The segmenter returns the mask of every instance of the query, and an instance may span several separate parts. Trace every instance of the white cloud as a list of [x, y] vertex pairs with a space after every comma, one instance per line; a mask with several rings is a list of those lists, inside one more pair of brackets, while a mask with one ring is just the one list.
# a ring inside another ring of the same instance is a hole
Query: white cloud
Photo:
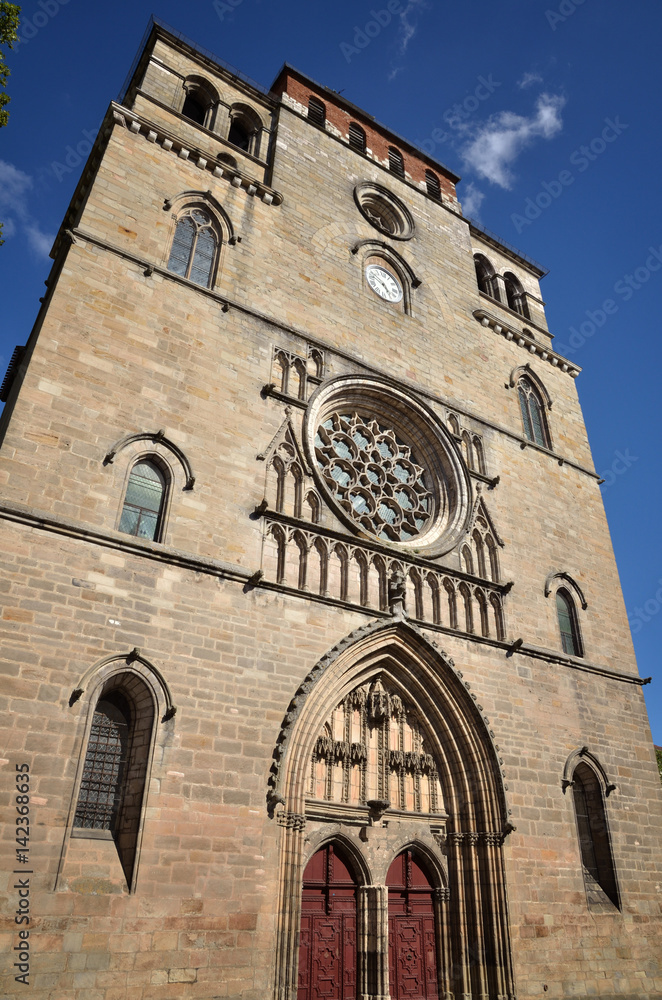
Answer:
[[[425, 9], [427, 5], [426, 0], [409, 0], [409, 2], [404, 10], [400, 14], [400, 25], [398, 41], [398, 55], [401, 59], [405, 54], [410, 42], [416, 34], [418, 27], [417, 21], [410, 20], [411, 16], [421, 9]], [[393, 80], [404, 67], [400, 64], [393, 67], [389, 73], [388, 77], [389, 81]]]
[[476, 128], [472, 138], [461, 150], [465, 164], [483, 178], [505, 189], [511, 189], [514, 176], [510, 168], [519, 155], [538, 138], [551, 139], [563, 128], [560, 113], [565, 103], [564, 97], [541, 94], [536, 103], [535, 114], [527, 117], [508, 111], [503, 111], [493, 116], [485, 123]]
[[531, 72], [526, 72], [521, 79], [522, 80], [517, 81], [517, 86], [521, 89], [525, 89], [534, 84], [535, 83], [542, 83], [543, 79], [539, 74]]
[[484, 193], [477, 189], [473, 182], [470, 182], [463, 191], [462, 204], [464, 216], [480, 222], [480, 207], [485, 197]]
[[409, 16], [420, 4], [419, 0], [412, 0], [400, 15], [401, 25], [400, 46], [400, 50], [403, 54], [407, 48], [409, 43], [414, 36], [418, 26], [417, 24], [412, 24], [408, 19]]
[[31, 249], [37, 256], [48, 257], [54, 239], [52, 235], [44, 233], [29, 211], [28, 194], [33, 189], [33, 181], [30, 176], [10, 163], [0, 160], [0, 213], [3, 223], [3, 238], [13, 238], [18, 231], [22, 231]]
[[38, 256], [48, 258], [54, 241], [54, 235], [43, 233], [37, 224], [31, 224], [25, 227], [25, 234], [30, 246]]

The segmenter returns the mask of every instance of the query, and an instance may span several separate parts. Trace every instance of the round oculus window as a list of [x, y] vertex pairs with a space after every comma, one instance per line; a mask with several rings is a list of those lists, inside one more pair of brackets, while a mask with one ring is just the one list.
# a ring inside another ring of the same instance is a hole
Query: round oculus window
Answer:
[[366, 267], [365, 272], [367, 281], [371, 289], [379, 296], [386, 301], [393, 303], [401, 302], [403, 295], [402, 287], [397, 279], [386, 269], [378, 265], [371, 264]]
[[390, 426], [384, 425], [366, 413], [333, 411], [318, 428], [315, 437], [315, 460], [329, 489], [350, 517], [368, 532], [384, 540], [399, 542], [412, 540], [425, 529], [433, 513], [433, 496], [426, 484], [425, 471], [408, 445], [404, 443]]
[[428, 408], [402, 389], [389, 386], [369, 377], [348, 376], [321, 387], [311, 399], [306, 418], [305, 443], [316, 480], [330, 507], [355, 532], [393, 545], [414, 547], [423, 555], [438, 555], [454, 547], [465, 525], [470, 510], [470, 487], [467, 474], [457, 448], [447, 431]]
[[414, 222], [410, 212], [402, 202], [386, 188], [374, 183], [365, 182], [356, 186], [354, 193], [355, 202], [360, 212], [371, 225], [382, 233], [394, 239], [407, 240], [414, 235]]

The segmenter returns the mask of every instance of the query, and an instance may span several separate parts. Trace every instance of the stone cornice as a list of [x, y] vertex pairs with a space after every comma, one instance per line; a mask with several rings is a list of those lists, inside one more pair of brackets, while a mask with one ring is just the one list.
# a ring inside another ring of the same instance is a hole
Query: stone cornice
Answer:
[[496, 333], [524, 348], [534, 355], [538, 356], [541, 360], [546, 361], [571, 377], [576, 378], [582, 369], [535, 340], [532, 335], [508, 325], [498, 318], [484, 309], [480, 308], [473, 311], [474, 318], [480, 322], [482, 326], [491, 328]]
[[173, 132], [124, 107], [113, 102], [111, 105], [113, 124], [127, 128], [130, 133], [143, 136], [147, 141], [158, 145], [165, 151], [173, 153], [182, 159], [188, 160], [202, 170], [208, 171], [217, 179], [223, 178], [237, 188], [243, 188], [249, 195], [258, 197], [266, 204], [280, 205], [283, 199], [283, 195], [261, 181], [246, 174], [237, 167], [231, 166], [179, 137]]
[[0, 505], [0, 519], [6, 520], [109, 548], [119, 550], [129, 555], [137, 555], [152, 560], [194, 571], [246, 583], [254, 576], [254, 571], [223, 561], [187, 553], [161, 543], [156, 543], [115, 531], [98, 529], [67, 518], [7, 500], [1, 500]]

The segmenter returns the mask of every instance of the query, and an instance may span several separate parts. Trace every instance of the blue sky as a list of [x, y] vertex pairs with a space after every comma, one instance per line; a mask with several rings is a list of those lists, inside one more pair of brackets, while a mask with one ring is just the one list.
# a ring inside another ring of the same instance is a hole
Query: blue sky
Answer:
[[458, 190], [466, 212], [551, 270], [542, 286], [556, 347], [585, 369], [577, 383], [596, 465], [606, 481], [602, 488], [641, 673], [654, 679], [645, 690], [655, 743], [662, 744], [662, 579], [660, 497], [659, 335], [658, 301], [662, 292], [662, 210], [659, 196], [661, 103], [659, 42], [662, 32], [662, 7], [657, 0], [499, 0], [468, 0], [464, 4], [420, 0], [383, 2], [315, 4], [301, 0], [208, 0], [184, 4], [163, 0], [156, 8], [140, 0], [99, 5], [76, 0], [31, 0], [23, 5], [23, 41], [10, 56], [10, 123], [0, 131], [0, 216], [5, 222], [6, 243], [0, 250], [4, 318], [0, 332], [0, 375], [15, 344], [26, 342], [49, 269], [48, 252], [107, 104], [118, 95], [152, 12], [266, 87], [285, 60], [335, 90], [402, 135], [416, 141], [464, 178]]

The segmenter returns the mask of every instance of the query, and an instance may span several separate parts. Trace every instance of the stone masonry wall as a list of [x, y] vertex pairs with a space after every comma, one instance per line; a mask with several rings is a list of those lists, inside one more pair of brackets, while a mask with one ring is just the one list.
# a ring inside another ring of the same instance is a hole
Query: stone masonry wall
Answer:
[[[617, 572], [573, 378], [481, 324], [468, 226], [461, 218], [281, 106], [270, 183], [284, 195], [282, 205], [268, 204], [116, 123], [71, 243], [65, 250], [29, 347], [27, 370], [0, 423], [0, 549], [5, 555], [0, 591], [2, 747], [3, 851], [14, 857], [13, 790], [15, 765], [28, 762], [32, 779], [31, 996], [38, 1000], [261, 1000], [273, 992], [281, 829], [266, 809], [267, 784], [278, 734], [294, 692], [322, 655], [380, 612], [253, 576], [264, 566], [264, 520], [253, 512], [265, 497], [273, 508], [263, 455], [287, 416], [301, 445], [305, 403], [273, 390], [275, 349], [306, 358], [311, 347], [324, 354], [324, 378], [376, 373], [409, 387], [446, 426], [450, 410], [483, 439], [487, 477], [472, 476], [501, 538], [501, 577], [514, 585], [504, 597], [507, 642], [419, 621], [426, 636], [454, 659], [490, 721], [504, 766], [512, 832], [503, 847], [518, 996], [662, 996], [659, 878], [662, 798]], [[135, 647], [163, 678], [178, 712], [156, 726], [135, 892], [129, 893], [111, 842], [70, 838], [71, 806], [92, 703], [87, 672], [110, 656], [125, 662]], [[561, 787], [567, 756], [587, 745], [616, 787], [606, 801], [622, 911], [596, 914], [587, 908], [571, 793]], [[412, 241], [390, 243], [422, 281], [411, 291], [412, 315], [380, 300], [365, 283], [360, 240], [385, 240], [357, 211], [352, 190], [361, 180], [382, 183], [407, 204], [417, 225]], [[192, 490], [166, 445], [143, 443], [172, 466], [173, 486], [163, 541], [148, 543], [117, 531], [128, 473], [143, 444], [104, 458], [125, 435], [159, 430], [186, 455], [196, 477]], [[204, 290], [165, 271], [175, 222], [163, 201], [190, 190], [213, 192], [242, 241], [223, 246], [212, 290]], [[511, 370], [528, 362], [550, 392], [553, 453], [525, 443]], [[580, 584], [589, 606], [579, 613], [585, 659], [562, 656], [553, 597], [543, 594], [548, 573], [566, 571]], [[1, 939], [7, 953], [15, 943], [16, 877], [3, 865]], [[351, 543], [354, 535], [326, 508], [318, 527]], [[26, 995], [9, 970], [2, 995]], [[458, 573], [457, 549], [436, 563]], [[183, 123], [160, 108], [157, 117], [175, 131]]]

